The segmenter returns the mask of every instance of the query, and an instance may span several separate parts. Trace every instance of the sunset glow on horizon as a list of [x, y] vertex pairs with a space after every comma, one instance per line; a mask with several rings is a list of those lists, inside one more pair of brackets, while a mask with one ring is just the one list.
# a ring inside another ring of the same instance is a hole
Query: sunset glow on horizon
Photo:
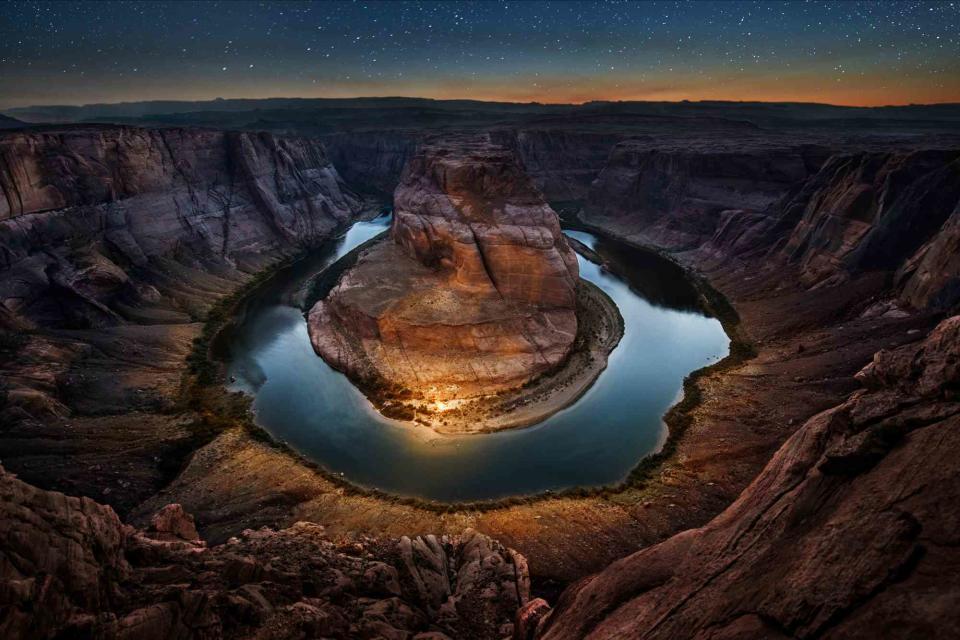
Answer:
[[960, 101], [960, 2], [851, 2], [829, 3], [680, 2], [620, 3], [586, 2], [371, 2], [337, 3], [181, 2], [146, 4], [133, 2], [7, 3], [0, 7], [0, 71], [18, 91], [6, 93], [0, 107], [151, 100], [207, 100], [217, 98], [403, 96], [553, 103], [580, 103], [595, 100], [710, 100], [810, 102], [867, 106]]

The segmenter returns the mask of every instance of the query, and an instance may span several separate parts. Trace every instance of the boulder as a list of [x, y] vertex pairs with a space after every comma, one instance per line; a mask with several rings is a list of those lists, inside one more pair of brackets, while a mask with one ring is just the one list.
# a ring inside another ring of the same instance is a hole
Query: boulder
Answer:
[[163, 540], [170, 539], [191, 542], [200, 542], [200, 536], [196, 528], [193, 516], [185, 512], [181, 504], [170, 504], [163, 508], [152, 517], [147, 534], [151, 537]]

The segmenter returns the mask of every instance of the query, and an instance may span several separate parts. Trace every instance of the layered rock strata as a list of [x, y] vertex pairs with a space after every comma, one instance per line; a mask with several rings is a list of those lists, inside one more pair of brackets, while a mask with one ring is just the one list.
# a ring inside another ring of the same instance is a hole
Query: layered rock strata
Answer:
[[553, 640], [591, 638], [788, 638], [955, 637], [960, 631], [959, 588], [953, 579], [960, 564], [955, 508], [960, 498], [957, 457], [960, 452], [960, 315], [942, 322], [922, 343], [879, 352], [857, 376], [864, 388], [837, 407], [815, 415], [789, 439], [737, 501], [705, 527], [689, 530], [622, 560], [563, 593], [556, 610], [546, 616], [542, 603], [531, 603], [521, 616], [527, 628], [540, 626], [535, 637]]
[[110, 507], [82, 498], [41, 490], [21, 481], [0, 466], [0, 634], [5, 638], [97, 637], [114, 639], [165, 638], [403, 638], [425, 640], [498, 638], [510, 634], [515, 611], [529, 600], [530, 586], [526, 560], [521, 555], [470, 529], [458, 536], [375, 539], [336, 543], [320, 525], [302, 522], [284, 530], [248, 530], [221, 546], [209, 547], [198, 536], [192, 517], [177, 504], [165, 506], [143, 530], [124, 525]]
[[730, 210], [721, 213], [721, 224], [713, 237], [691, 254], [693, 260], [704, 262], [704, 258], [759, 263], [761, 273], [772, 274], [794, 271], [802, 288], [819, 291], [867, 279], [880, 281], [886, 299], [875, 311], [898, 313], [951, 310], [960, 302], [956, 249], [960, 244], [960, 153], [956, 150], [921, 150], [909, 152], [871, 152], [833, 155], [816, 174], [794, 186], [784, 197], [763, 211]]
[[359, 200], [345, 187], [320, 144], [306, 139], [278, 138], [271, 135], [193, 130], [155, 130], [115, 127], [12, 133], [0, 137], [0, 267], [3, 271], [0, 298], [4, 314], [47, 326], [95, 326], [116, 323], [150, 314], [153, 307], [166, 307], [163, 313], [194, 311], [186, 296], [165, 305], [166, 291], [178, 287], [152, 272], [173, 272], [175, 267], [194, 268], [229, 277], [229, 270], [251, 270], [262, 266], [265, 257], [318, 241], [359, 209]]
[[[812, 413], [834, 405], [850, 391], [849, 369], [858, 367], [876, 347], [917, 340], [928, 331], [924, 314], [859, 312], [877, 296], [900, 296], [899, 302], [917, 309], [948, 309], [956, 305], [957, 208], [940, 210], [941, 227], [910, 246], [897, 271], [846, 270], [847, 250], [837, 251], [834, 266], [807, 280], [798, 272], [816, 252], [799, 251], [784, 265], [780, 251], [807, 209], [807, 198], [830, 182], [814, 168], [808, 177], [788, 189], [786, 198], [764, 208], [741, 208], [728, 200], [704, 211], [719, 217], [702, 225], [715, 235], [704, 245], [679, 257], [701, 267], [735, 304], [760, 356], [731, 374], [715, 374], [700, 382], [705, 399], [674, 461], [667, 463], [645, 490], [620, 493], [615, 499], [549, 500], [508, 510], [436, 516], [395, 503], [352, 496], [311, 474], [298, 462], [232, 429], [190, 458], [186, 471], [166, 493], [154, 495], [151, 511], [173, 500], [193, 503], [203, 529], [225, 539], [255, 522], [292, 524], [298, 518], [330, 523], [340, 531], [458, 531], [475, 525], [528, 552], [539, 575], [570, 581], [681, 529], [698, 526], [728, 505], [782, 442]], [[176, 310], [175, 324], [122, 324], [83, 332], [6, 335], [0, 347], [4, 379], [22, 389], [3, 395], [4, 427], [17, 424], [6, 418], [40, 409], [43, 418], [5, 431], [0, 458], [40, 481], [116, 503], [154, 494], [160, 485], [152, 473], [165, 464], [179, 465], [189, 451], [169, 446], [189, 439], [189, 416], [169, 416], [169, 401], [159, 390], [178, 381], [190, 341], [200, 329], [183, 309], [200, 310], [241, 281], [244, 269], [254, 268], [283, 248], [245, 254], [234, 270], [209, 251], [210, 262], [198, 262], [188, 243], [180, 243], [165, 279], [152, 279], [163, 308]], [[676, 616], [663, 608], [662, 627], [643, 614], [643, 630], [628, 635], [655, 635], [659, 629], [690, 628], [691, 611], [681, 599], [704, 605], [702, 636], [830, 636], [834, 627], [819, 622], [828, 608], [838, 630], [854, 635], [956, 636], [956, 627], [941, 606], [956, 569], [941, 547], [956, 547], [905, 491], [906, 523], [914, 516], [923, 529], [915, 537], [911, 524], [901, 544], [880, 536], [879, 553], [912, 547], [887, 581], [879, 580], [875, 553], [862, 561], [863, 550], [875, 547], [846, 523], [847, 505], [833, 518], [835, 502], [807, 494], [809, 509], [791, 501], [788, 511], [810, 530], [791, 529], [769, 546], [750, 529], [746, 537], [770, 560], [765, 575], [755, 565], [738, 584], [753, 584], [759, 606], [742, 605], [748, 598], [734, 587], [724, 614], [694, 590], [659, 582], [675, 570], [656, 575], [632, 570], [618, 585], [643, 583], [638, 589], [610, 587], [611, 598], [627, 602], [650, 584], [663, 585], [648, 593], [677, 603]], [[902, 478], [927, 478], [937, 469], [949, 475], [956, 456], [946, 429], [913, 431], [874, 468], [907, 453], [923, 452], [900, 476], [884, 475], [876, 493], [884, 501]], [[692, 246], [709, 235], [658, 233], [621, 215], [620, 235], [673, 248]], [[939, 508], [957, 500], [948, 491], [957, 485], [953, 476], [909, 489]], [[823, 556], [830, 564], [831, 574], [813, 573], [838, 604], [825, 605], [811, 585], [798, 578], [797, 566], [815, 568]], [[524, 636], [542, 620], [546, 605], [540, 601], [524, 609], [518, 627]], [[937, 458], [938, 449], [911, 449], [919, 436], [939, 432], [945, 457]], [[824, 204], [810, 228], [830, 224], [836, 199], [817, 199]], [[780, 611], [770, 605], [782, 575], [792, 590]], [[64, 246], [64, 234], [45, 245], [46, 233], [36, 233], [40, 256]], [[666, 558], [694, 576], [699, 568], [661, 550], [643, 558]], [[880, 183], [876, 200], [889, 203], [900, 172], [890, 172], [896, 179]], [[587, 624], [592, 626], [616, 607], [607, 598]], [[902, 377], [909, 390], [909, 369], [891, 371], [889, 384]], [[798, 562], [794, 554], [816, 549], [816, 562]], [[395, 162], [372, 157], [363, 161], [394, 171]], [[844, 486], [827, 484], [842, 503], [850, 495]], [[711, 584], [726, 585], [724, 573], [701, 590], [709, 601]], [[695, 218], [677, 217], [677, 228], [700, 224]], [[647, 145], [675, 147], [660, 134]], [[811, 615], [794, 615], [798, 597]], [[943, 406], [926, 395], [916, 406]], [[896, 231], [908, 240], [912, 227], [906, 223]], [[557, 615], [577, 633], [572, 615]], [[923, 217], [929, 209], [916, 206], [909, 215]], [[749, 500], [758, 500], [763, 487], [752, 487]], [[31, 385], [43, 386], [43, 396], [30, 394]], [[930, 548], [939, 564], [923, 561]], [[956, 146], [941, 134], [935, 144]], [[882, 478], [865, 471], [853, 479]], [[892, 516], [880, 509], [878, 519], [886, 523]], [[599, 204], [604, 193], [598, 184], [594, 197]], [[830, 244], [827, 234], [808, 234]], [[853, 550], [840, 544], [850, 534]], [[121, 157], [107, 155], [106, 166]]]
[[551, 203], [578, 201], [586, 199], [591, 184], [604, 164], [615, 144], [625, 136], [621, 133], [584, 131], [544, 128], [497, 130], [491, 133], [495, 141], [514, 150], [522, 162], [526, 172]]
[[439, 401], [493, 394], [517, 387], [560, 364], [569, 353], [577, 333], [576, 296], [578, 269], [576, 258], [560, 230], [558, 219], [509, 151], [480, 136], [427, 142], [410, 160], [395, 195], [394, 221], [388, 238], [360, 252], [355, 265], [309, 313], [310, 336], [316, 351], [335, 367], [369, 386], [389, 386]]
[[917, 310], [946, 310], [960, 302], [953, 249], [958, 245], [956, 212], [960, 202], [960, 154], [957, 150], [869, 151], [827, 155], [826, 148], [808, 145], [782, 149], [698, 154], [651, 150], [646, 143], [627, 141], [617, 146], [592, 188], [583, 218], [619, 233], [675, 251], [689, 251], [684, 259], [701, 266], [710, 261], [736, 259], [769, 273], [795, 271], [803, 288], [816, 289], [835, 286], [873, 274], [890, 280], [899, 305]]
[[826, 150], [812, 145], [760, 144], [751, 140], [740, 146], [728, 143], [704, 143], [705, 149], [684, 147], [644, 138], [626, 140], [613, 147], [606, 163], [591, 187], [586, 204], [587, 215], [592, 219], [610, 219], [623, 222], [643, 232], [645, 241], [674, 249], [691, 248], [710, 238], [722, 220], [721, 212], [732, 209], [763, 210], [787, 193], [792, 186], [808, 177], [827, 156]]
[[267, 266], [321, 242], [359, 211], [362, 202], [345, 186], [317, 141], [301, 138], [221, 131], [100, 126], [70, 126], [5, 133], [0, 138], [0, 418], [4, 431], [0, 453], [6, 465], [34, 483], [94, 495], [123, 511], [160, 489], [194, 439], [190, 417], [175, 415], [186, 358], [209, 308]]
[[960, 204], [960, 150], [881, 154], [873, 153], [834, 156], [805, 186], [799, 195], [778, 211], [781, 227], [792, 223], [790, 214], [802, 205], [802, 215], [795, 223], [781, 253], [801, 268], [804, 285], [815, 286], [844, 281], [864, 272], [900, 272], [899, 278], [907, 291], [905, 298], [918, 308], [930, 306], [948, 308], [960, 300], [945, 259], [951, 242], [957, 242], [957, 224], [949, 220]]
[[369, 132], [341, 132], [323, 136], [322, 141], [331, 161], [351, 187], [367, 192], [371, 192], [389, 198], [395, 189], [408, 159], [415, 151], [422, 133], [415, 131], [388, 131]]

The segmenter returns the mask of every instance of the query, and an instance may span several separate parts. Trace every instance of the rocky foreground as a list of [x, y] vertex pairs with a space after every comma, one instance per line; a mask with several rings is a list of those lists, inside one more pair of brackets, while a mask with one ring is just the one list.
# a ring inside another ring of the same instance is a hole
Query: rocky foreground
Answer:
[[123, 524], [112, 509], [92, 500], [39, 490], [0, 468], [0, 636], [7, 638], [90, 638], [141, 640], [145, 638], [370, 638], [432, 640], [504, 637], [511, 635], [514, 611], [529, 600], [530, 582], [524, 557], [471, 529], [454, 538], [432, 536], [335, 544], [320, 525], [303, 522], [283, 530], [248, 530], [221, 546], [209, 547], [200, 539], [191, 516], [175, 503], [154, 514], [148, 527], [139, 530]]
[[308, 314], [312, 345], [329, 363], [370, 389], [384, 389], [440, 402], [467, 399], [514, 389], [561, 364], [568, 355], [577, 336], [576, 293], [579, 278], [576, 258], [560, 230], [558, 218], [509, 151], [492, 143], [486, 136], [444, 138], [426, 144], [411, 158], [395, 196], [394, 219], [389, 238], [361, 251], [355, 264]]

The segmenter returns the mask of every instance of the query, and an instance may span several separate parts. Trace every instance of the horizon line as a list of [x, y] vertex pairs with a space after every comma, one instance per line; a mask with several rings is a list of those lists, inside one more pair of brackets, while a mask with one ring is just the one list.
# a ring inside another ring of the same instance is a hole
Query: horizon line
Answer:
[[162, 98], [139, 100], [122, 100], [113, 102], [63, 103], [32, 104], [12, 107], [1, 107], [0, 111], [63, 107], [81, 108], [167, 102], [182, 103], [192, 103], [271, 100], [339, 101], [360, 100], [421, 100], [439, 102], [475, 102], [493, 104], [554, 106], [580, 107], [594, 103], [629, 104], [700, 104], [704, 103], [755, 104], [790, 104], [812, 106], [822, 106], [847, 109], [875, 109], [905, 107], [960, 106], [960, 101], [909, 103], [862, 104], [853, 105], [811, 101], [783, 100], [688, 99], [670, 100], [628, 100], [599, 98], [577, 102], [516, 101], [460, 97], [456, 98], [435, 98], [426, 96], [404, 95], [364, 95], [331, 97], [281, 96], [262, 97], [219, 97], [198, 99], [176, 98]]

